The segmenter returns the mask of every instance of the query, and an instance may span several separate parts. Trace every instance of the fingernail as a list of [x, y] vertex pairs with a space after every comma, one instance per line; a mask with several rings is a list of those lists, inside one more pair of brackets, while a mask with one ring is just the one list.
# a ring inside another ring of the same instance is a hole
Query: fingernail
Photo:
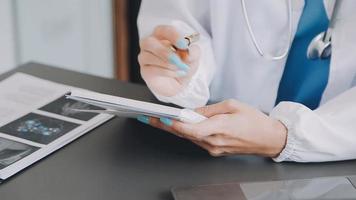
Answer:
[[186, 39], [182, 38], [180, 39], [176, 42], [176, 47], [180, 49], [188, 49], [188, 41]]
[[149, 124], [149, 117], [142, 115], [141, 115], [137, 117], [137, 120], [143, 123], [148, 124]]
[[178, 78], [179, 77], [183, 77], [187, 75], [187, 72], [182, 70], [181, 70], [177, 71]]
[[173, 125], [173, 121], [171, 119], [163, 117], [164, 118], [160, 118], [160, 121], [167, 126], [172, 126]]
[[188, 71], [190, 67], [181, 61], [181, 60], [175, 53], [171, 53], [173, 54], [170, 54], [168, 60], [169, 58], [169, 62], [175, 65], [180, 69], [186, 71]]

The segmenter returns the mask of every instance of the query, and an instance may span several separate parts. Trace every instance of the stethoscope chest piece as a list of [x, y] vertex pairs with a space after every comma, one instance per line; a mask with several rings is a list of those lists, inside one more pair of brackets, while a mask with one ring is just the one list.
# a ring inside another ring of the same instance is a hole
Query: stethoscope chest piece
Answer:
[[331, 39], [325, 41], [325, 32], [322, 32], [313, 38], [313, 39], [310, 43], [307, 50], [307, 58], [310, 59], [328, 59], [331, 55]]

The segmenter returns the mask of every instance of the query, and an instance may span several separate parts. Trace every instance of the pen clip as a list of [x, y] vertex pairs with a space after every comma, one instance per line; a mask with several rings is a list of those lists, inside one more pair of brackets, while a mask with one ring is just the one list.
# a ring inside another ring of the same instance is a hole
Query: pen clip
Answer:
[[200, 34], [198, 33], [194, 33], [190, 35], [184, 37], [188, 42], [188, 46], [189, 46], [193, 43], [198, 41], [200, 38]]

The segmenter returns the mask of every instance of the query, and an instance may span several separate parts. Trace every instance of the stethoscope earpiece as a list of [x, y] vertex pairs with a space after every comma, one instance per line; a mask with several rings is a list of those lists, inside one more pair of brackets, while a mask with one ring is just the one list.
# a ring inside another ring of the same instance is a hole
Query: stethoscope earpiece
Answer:
[[326, 32], [322, 32], [313, 38], [313, 39], [310, 43], [307, 50], [307, 58], [310, 59], [326, 59], [330, 57], [331, 55], [331, 40], [324, 41]]

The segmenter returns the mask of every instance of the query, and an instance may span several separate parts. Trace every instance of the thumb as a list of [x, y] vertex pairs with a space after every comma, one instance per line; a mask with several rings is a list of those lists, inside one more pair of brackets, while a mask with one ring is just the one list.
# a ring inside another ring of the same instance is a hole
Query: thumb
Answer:
[[232, 99], [230, 99], [218, 103], [202, 107], [195, 109], [195, 111], [209, 118], [215, 115], [220, 114], [227, 114], [237, 112], [241, 108], [243, 107], [242, 103]]
[[200, 57], [201, 53], [200, 47], [198, 45], [194, 44], [189, 47], [189, 51], [188, 55], [182, 58], [184, 62], [191, 64], [197, 62], [199, 62]]

